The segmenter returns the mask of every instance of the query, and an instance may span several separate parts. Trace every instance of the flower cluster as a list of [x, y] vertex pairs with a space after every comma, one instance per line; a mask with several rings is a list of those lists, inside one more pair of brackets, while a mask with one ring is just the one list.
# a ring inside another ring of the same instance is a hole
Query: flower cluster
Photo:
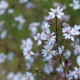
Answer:
[[32, 74], [33, 73], [27, 72], [25, 73], [27, 74], [21, 74], [23, 73], [19, 72], [15, 74], [12, 72], [10, 72], [7, 76], [7, 80], [34, 80], [34, 78]]
[[75, 25], [72, 29], [70, 26], [65, 27], [62, 29], [63, 35], [64, 37], [65, 35], [65, 39], [71, 39], [73, 42], [74, 40], [75, 35], [79, 35], [80, 34], [79, 29], [80, 31], [80, 26]]
[[[70, 57], [72, 54], [73, 53], [69, 50], [68, 49], [66, 50], [65, 46], [60, 46], [58, 42], [58, 34], [57, 27], [58, 29], [57, 20], [59, 17], [60, 21], [62, 17], [64, 17], [63, 8], [60, 9], [59, 5], [57, 8], [58, 9], [52, 9], [51, 7], [51, 11], [53, 12], [49, 12], [49, 16], [45, 18], [48, 20], [49, 20], [54, 23], [54, 18], [56, 19], [56, 23], [55, 24], [56, 24], [55, 28], [56, 26], [56, 31], [51, 33], [50, 26], [54, 24], [48, 25], [50, 24], [47, 22], [44, 23], [41, 28], [42, 28], [42, 32], [37, 34], [37, 36], [34, 36], [34, 39], [39, 42], [36, 43], [39, 45], [43, 44], [42, 43], [43, 40], [45, 43], [44, 49], [41, 50], [44, 58], [45, 58], [46, 61], [52, 61], [55, 57], [60, 56], [60, 63], [59, 67], [56, 68], [56, 70], [59, 74], [60, 72], [62, 77], [63, 76], [64, 77], [69, 79], [69, 80], [73, 79], [77, 79], [80, 77], [78, 77], [80, 74], [78, 73], [80, 73], [77, 67], [76, 66], [74, 71], [69, 70], [69, 75], [68, 73], [64, 73], [65, 71], [64, 72], [65, 68], [66, 68], [72, 65], [72, 64], [69, 59], [70, 59]], [[64, 40], [67, 39], [69, 41], [70, 38], [72, 41], [75, 41], [75, 36], [76, 36], [80, 35], [80, 25], [74, 25], [74, 27], [72, 27], [65, 23], [62, 24], [63, 29], [62, 27], [62, 33], [65, 38]], [[46, 72], [48, 74], [52, 72], [53, 72], [52, 64], [45, 64], [44, 68], [44, 72]], [[79, 67], [80, 65], [80, 56], [78, 56], [76, 60], [78, 65]], [[65, 59], [65, 63], [64, 61], [61, 61], [61, 57], [63, 57], [59, 55], [63, 55]], [[74, 44], [76, 45], [73, 45], [76, 50], [77, 47], [75, 46], [79, 44]], [[62, 75], [66, 74], [66, 76], [64, 76]], [[78, 47], [79, 49], [79, 46]]]
[[22, 17], [24, 16], [20, 15], [16, 17], [15, 16], [15, 21], [19, 22], [18, 27], [18, 29], [22, 29], [23, 24], [27, 21]]
[[[50, 8], [50, 11], [47, 10], [49, 10], [48, 7], [46, 8], [46, 5], [50, 3], [47, 2], [53, 2], [49, 0], [32, 0], [34, 1], [28, 0], [15, 0], [14, 2], [6, 0], [0, 0], [0, 80], [4, 80], [4, 79], [7, 74], [6, 80], [80, 80], [80, 27], [79, 19], [76, 14], [76, 13], [79, 15], [77, 12], [80, 7], [80, 0], [73, 0], [73, 2], [74, 3], [66, 4], [69, 3], [68, 0], [67, 1], [67, 3], [66, 2], [66, 0], [60, 0], [60, 1], [62, 4], [52, 1], [54, 2], [53, 4], [54, 8]], [[44, 16], [43, 15], [43, 11], [45, 15], [45, 13], [48, 13], [48, 16]], [[76, 10], [73, 15], [70, 13], [74, 10]], [[72, 9], [71, 6], [73, 9], [70, 11], [67, 9]], [[43, 9], [41, 10], [40, 11], [40, 6]], [[41, 17], [42, 15], [43, 17], [43, 21]], [[26, 37], [27, 37], [27, 39], [23, 39]], [[68, 7], [67, 7], [69, 4], [70, 7]], [[6, 64], [6, 68], [5, 70], [5, 66]], [[22, 43], [22, 44], [19, 43], [23, 42]], [[45, 5], [45, 8], [42, 7], [44, 7]], [[21, 47], [21, 51], [20, 49]]]
[[1, 1], [0, 2], [0, 15], [4, 14], [6, 10], [7, 9], [9, 4], [7, 4], [9, 3], [3, 0]]
[[25, 57], [25, 59], [29, 60], [31, 55], [35, 54], [31, 51], [33, 45], [33, 41], [29, 38], [25, 40], [22, 40], [21, 50], [22, 48], [23, 50], [23, 54]]

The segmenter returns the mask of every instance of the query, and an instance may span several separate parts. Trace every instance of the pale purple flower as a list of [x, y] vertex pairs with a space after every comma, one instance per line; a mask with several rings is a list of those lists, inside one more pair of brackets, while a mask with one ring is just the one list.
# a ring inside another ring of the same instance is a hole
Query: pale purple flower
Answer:
[[13, 72], [10, 72], [7, 76], [7, 80], [13, 80], [15, 75]]
[[14, 12], [14, 9], [8, 9], [8, 13], [11, 14], [15, 13]]
[[80, 9], [80, 5], [78, 0], [73, 0], [73, 4], [70, 4], [70, 7], [73, 7], [74, 10]]
[[74, 71], [71, 73], [73, 73], [73, 77], [76, 79], [78, 79], [78, 76], [80, 79], [80, 66], [79, 69], [76, 67], [74, 67]]
[[34, 39], [38, 41], [38, 45], [41, 45], [42, 44], [40, 32], [39, 34], [38, 32], [37, 36], [34, 36]]
[[14, 57], [14, 55], [15, 53], [11, 51], [12, 52], [9, 52], [7, 57], [8, 59], [8, 60], [12, 61]]
[[52, 9], [54, 8], [49, 9], [52, 11], [50, 12], [49, 13], [49, 14], [51, 18], [55, 18], [56, 17], [60, 19], [64, 14], [62, 11], [63, 11], [63, 8], [60, 9], [60, 6], [58, 6], [57, 9]]
[[[24, 55], [26, 60], [28, 60], [32, 57], [30, 56], [35, 54], [31, 51], [31, 48], [30, 50], [24, 49], [23, 54]], [[29, 48], [28, 47], [28, 49], [29, 49]]]
[[[33, 49], [32, 48], [33, 42], [31, 38], [27, 38], [26, 40], [22, 40], [21, 50], [22, 48], [24, 51], [25, 47], [27, 50]], [[30, 49], [28, 49], [28, 48], [29, 48]]]
[[74, 51], [75, 56], [76, 55], [80, 54], [80, 45], [76, 44], [75, 45], [74, 47], [73, 45]]
[[46, 24], [42, 27], [43, 32], [47, 32], [45, 33], [50, 32], [50, 28], [49, 30], [50, 25], [48, 23], [44, 23]]
[[48, 74], [49, 74], [54, 71], [53, 68], [54, 67], [50, 64], [48, 63], [44, 65], [44, 72]]
[[31, 68], [31, 64], [30, 63], [26, 63], [25, 66], [26, 70], [29, 70]]
[[29, 80], [34, 80], [34, 75], [33, 77], [32, 73], [28, 72], [26, 72], [26, 79]]
[[54, 56], [55, 56], [56, 51], [51, 49], [54, 47], [52, 46], [54, 45], [45, 45], [44, 48], [46, 49], [42, 49], [42, 50], [43, 57], [45, 57], [49, 60], [50, 59]]
[[22, 48], [23, 50], [23, 54], [25, 57], [25, 59], [29, 60], [31, 56], [31, 55], [35, 54], [31, 51], [33, 43], [31, 39], [29, 38], [26, 40], [22, 40], [21, 50]]
[[72, 39], [70, 40], [74, 41], [74, 36], [73, 32], [74, 34], [74, 29], [73, 29], [70, 27], [66, 27], [62, 29], [63, 35], [64, 37], [65, 35], [65, 39]]
[[42, 32], [41, 35], [41, 39], [44, 40], [48, 40], [48, 41], [50, 45], [53, 44], [54, 44], [56, 36], [54, 36], [54, 32], [50, 33], [50, 32], [49, 28], [46, 32]]
[[29, 1], [26, 5], [25, 7], [28, 9], [32, 9], [30, 8], [35, 9], [36, 7], [37, 6], [33, 3]]
[[58, 65], [60, 66], [56, 68], [56, 71], [59, 73], [63, 72], [63, 68], [62, 65]]
[[0, 35], [1, 40], [2, 39], [5, 39], [7, 35], [7, 30], [3, 30]]
[[0, 2], [0, 15], [4, 14], [6, 9], [7, 9], [9, 4], [7, 4], [9, 3], [4, 0], [3, 0], [1, 1]]
[[15, 20], [16, 21], [17, 21], [22, 24], [26, 22], [26, 20], [22, 17], [24, 16], [20, 15], [14, 18]]
[[37, 34], [38, 26], [41, 24], [38, 22], [33, 22], [29, 24], [29, 29], [32, 33], [32, 35], [36, 35]]
[[0, 53], [0, 63], [6, 62], [5, 61], [7, 57], [4, 53]]
[[66, 50], [65, 54], [64, 52], [64, 57], [67, 59], [71, 56], [71, 52], [68, 50]]

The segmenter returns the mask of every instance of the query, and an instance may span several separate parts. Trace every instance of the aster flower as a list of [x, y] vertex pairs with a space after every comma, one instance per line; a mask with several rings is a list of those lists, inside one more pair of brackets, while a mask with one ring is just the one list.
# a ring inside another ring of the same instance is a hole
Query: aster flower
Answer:
[[42, 44], [41, 40], [41, 36], [39, 32], [36, 37], [35, 35], [34, 38], [36, 40], [38, 40], [38, 45], [41, 45]]
[[54, 2], [53, 5], [54, 7], [61, 6], [61, 4], [56, 2]]
[[50, 59], [54, 56], [55, 56], [56, 51], [51, 49], [54, 47], [52, 46], [54, 45], [45, 45], [44, 48], [46, 49], [42, 49], [42, 50], [43, 57], [45, 57], [49, 60]]
[[46, 24], [42, 27], [43, 32], [50, 32], [50, 28], [49, 30], [50, 25], [48, 23], [44, 23]]
[[27, 38], [26, 40], [22, 40], [21, 50], [22, 48], [24, 51], [25, 47], [27, 50], [28, 48], [31, 49], [33, 44], [33, 40], [32, 42], [31, 38]]
[[60, 9], [60, 6], [58, 6], [57, 9], [52, 9], [54, 8], [49, 9], [52, 11], [50, 13], [49, 11], [49, 15], [51, 18], [55, 18], [56, 17], [60, 19], [64, 14], [62, 11], [63, 11], [63, 8]]
[[23, 54], [25, 57], [25, 59], [29, 60], [31, 55], [35, 54], [31, 51], [33, 43], [31, 39], [29, 38], [26, 40], [22, 40], [22, 44], [21, 47], [23, 50]]
[[36, 6], [33, 2], [29, 1], [26, 5], [25, 7], [28, 9], [35, 9], [36, 7]]
[[53, 66], [49, 63], [48, 63], [44, 65], [44, 72], [48, 74], [49, 74], [54, 71], [53, 68]]
[[34, 23], [30, 23], [29, 26], [29, 30], [31, 31], [33, 36], [36, 35], [38, 28], [38, 26], [41, 24], [38, 22], [32, 22]]
[[16, 21], [17, 21], [22, 24], [25, 23], [25, 20], [22, 15], [20, 15], [14, 18], [15, 20]]
[[79, 69], [76, 67], [75, 67], [73, 72], [71, 73], [73, 73], [73, 77], [76, 79], [78, 79], [78, 76], [80, 79], [80, 66]]
[[15, 13], [14, 12], [14, 9], [8, 9], [8, 13], [11, 14]]
[[15, 75], [13, 72], [10, 72], [7, 76], [7, 80], [13, 80]]
[[15, 20], [15, 21], [19, 22], [18, 27], [19, 30], [21, 30], [23, 26], [23, 24], [27, 21], [22, 17], [24, 16], [20, 15], [14, 18]]
[[10, 72], [7, 76], [7, 80], [26, 80], [26, 75], [21, 73], [22, 72], [18, 72], [15, 74], [12, 72]]
[[60, 19], [61, 21], [65, 21], [63, 20], [68, 21], [70, 19], [70, 15], [63, 15]]
[[6, 9], [7, 9], [9, 4], [7, 4], [9, 3], [4, 0], [3, 0], [1, 1], [0, 2], [0, 15], [4, 14]]
[[14, 57], [15, 52], [14, 54], [14, 52], [9, 52], [7, 57], [9, 61], [12, 61]]
[[[62, 54], [63, 50], [64, 50], [64, 46], [62, 46], [58, 47], [58, 49], [60, 51], [56, 51], [56, 55], [61, 54]], [[59, 52], [59, 53], [58, 54], [58, 52]]]
[[[41, 28], [43, 28], [47, 23], [49, 26], [48, 22], [49, 21], [43, 20], [41, 24]], [[44, 20], [45, 19], [46, 16], [44, 16]]]
[[68, 50], [66, 50], [65, 54], [64, 52], [64, 57], [67, 59], [71, 56], [71, 52]]
[[80, 25], [78, 26], [79, 25], [74, 25], [74, 27], [72, 28], [74, 32], [74, 35], [79, 35], [80, 33], [79, 29], [80, 31]]
[[64, 37], [65, 35], [65, 39], [72, 39], [70, 40], [74, 41], [74, 36], [73, 32], [74, 34], [74, 29], [71, 29], [71, 27], [66, 27], [62, 29], [63, 35]]
[[41, 35], [41, 39], [44, 40], [48, 40], [48, 41], [50, 45], [54, 43], [55, 41], [56, 36], [52, 36], [54, 35], [54, 32], [50, 33], [50, 32], [49, 28], [46, 32], [42, 32]]
[[28, 48], [29, 49], [24, 49], [23, 54], [24, 55], [26, 60], [28, 60], [32, 57], [30, 56], [35, 54], [31, 51], [31, 47], [30, 49]]
[[80, 25], [74, 25], [74, 27], [76, 30], [80, 30]]
[[49, 15], [45, 17], [45, 20], [53, 20], [53, 16], [51, 15]]
[[26, 80], [34, 80], [34, 75], [33, 77], [32, 73], [28, 72], [26, 72]]
[[[31, 58], [29, 60], [30, 63], [33, 64], [35, 60], [35, 58], [31, 56]], [[35, 55], [35, 54], [34, 53], [34, 55]]]
[[5, 61], [7, 57], [4, 53], [0, 53], [0, 63], [6, 62]]
[[24, 75], [20, 72], [17, 72], [15, 75], [13, 80], [21, 80], [23, 76]]
[[73, 4], [70, 4], [70, 7], [73, 7], [74, 10], [80, 9], [80, 5], [78, 0], [73, 0]]
[[80, 54], [80, 45], [76, 44], [75, 45], [74, 47], [73, 45], [74, 51], [75, 56], [76, 55]]
[[6, 39], [5, 38], [7, 35], [7, 30], [3, 30], [0, 35], [1, 40], [2, 39]]
[[62, 65], [58, 65], [60, 66], [56, 68], [56, 70], [58, 73], [63, 72], [63, 68]]
[[62, 25], [64, 27], [68, 27], [69, 25], [68, 24], [64, 22]]
[[30, 70], [31, 66], [31, 64], [30, 63], [26, 63], [25, 66], [26, 70]]

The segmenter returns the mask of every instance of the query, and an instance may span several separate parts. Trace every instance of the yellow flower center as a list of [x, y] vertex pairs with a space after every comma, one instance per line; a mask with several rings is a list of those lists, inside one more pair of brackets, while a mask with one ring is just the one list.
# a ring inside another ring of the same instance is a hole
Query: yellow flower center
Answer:
[[48, 54], [51, 53], [51, 50], [48, 49], [47, 52]]

